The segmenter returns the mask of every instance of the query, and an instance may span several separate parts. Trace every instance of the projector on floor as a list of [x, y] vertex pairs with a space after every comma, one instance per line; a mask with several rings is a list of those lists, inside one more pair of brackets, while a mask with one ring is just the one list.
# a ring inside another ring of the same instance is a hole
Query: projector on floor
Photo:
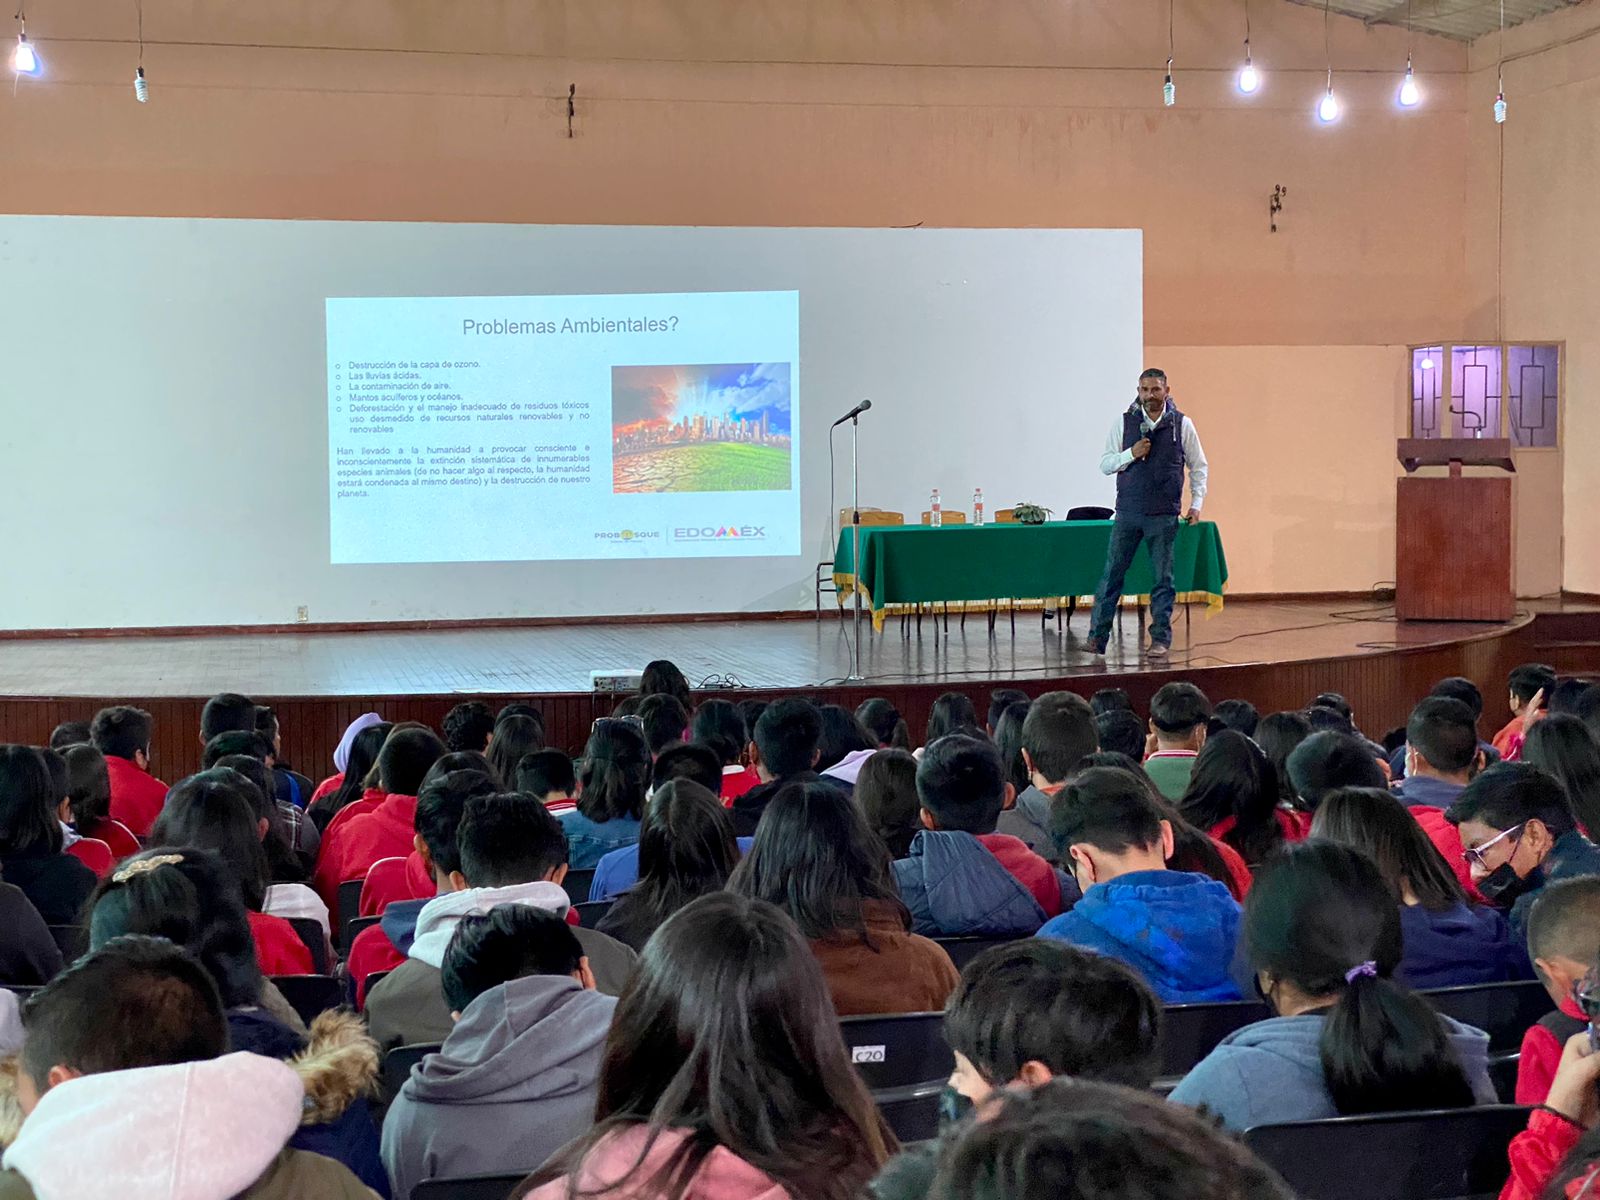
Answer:
[[642, 672], [634, 669], [599, 669], [591, 672], [591, 690], [598, 693], [637, 692], [642, 681]]

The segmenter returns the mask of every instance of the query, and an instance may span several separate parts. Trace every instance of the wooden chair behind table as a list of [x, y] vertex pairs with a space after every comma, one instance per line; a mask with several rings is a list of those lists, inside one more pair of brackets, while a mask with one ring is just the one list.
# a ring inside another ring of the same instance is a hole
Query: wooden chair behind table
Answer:
[[[835, 563], [832, 559], [817, 564], [815, 574], [815, 593], [816, 619], [821, 621], [821, 597], [824, 592], [830, 592], [836, 595], [840, 619], [844, 619], [847, 603], [832, 580]], [[906, 517], [902, 512], [862, 506], [860, 510], [862, 528], [904, 526]], [[842, 532], [851, 528], [853, 510], [849, 508], [840, 508], [837, 528]]]

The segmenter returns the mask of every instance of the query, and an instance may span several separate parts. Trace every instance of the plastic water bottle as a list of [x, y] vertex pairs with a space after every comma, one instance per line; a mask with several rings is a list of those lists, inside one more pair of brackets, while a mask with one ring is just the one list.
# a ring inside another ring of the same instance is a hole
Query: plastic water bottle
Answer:
[[983, 495], [981, 488], [977, 488], [974, 493], [973, 502], [973, 524], [980, 527], [984, 524], [985, 515]]
[[942, 527], [942, 505], [939, 488], [934, 488], [931, 493], [930, 506], [930, 527]]

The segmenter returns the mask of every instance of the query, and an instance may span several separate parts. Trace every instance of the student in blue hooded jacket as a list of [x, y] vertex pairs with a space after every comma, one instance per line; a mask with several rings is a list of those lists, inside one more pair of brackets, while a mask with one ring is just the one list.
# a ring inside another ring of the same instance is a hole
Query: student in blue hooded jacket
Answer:
[[1099, 767], [1083, 771], [1054, 797], [1051, 807], [1051, 834], [1060, 864], [1074, 876], [1084, 895], [1071, 910], [1043, 925], [1037, 936], [1055, 938], [1120, 960], [1141, 973], [1166, 1004], [1240, 999], [1238, 988], [1229, 974], [1241, 910], [1225, 885], [1205, 875], [1168, 870], [1165, 863], [1173, 850], [1173, 830], [1143, 784], [1133, 773], [1123, 768]]

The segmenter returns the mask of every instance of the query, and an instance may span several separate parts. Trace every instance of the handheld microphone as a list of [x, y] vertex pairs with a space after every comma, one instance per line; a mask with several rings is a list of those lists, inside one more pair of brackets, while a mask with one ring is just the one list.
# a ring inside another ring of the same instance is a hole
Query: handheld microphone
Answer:
[[833, 428], [854, 419], [871, 408], [873, 403], [870, 399], [866, 399], [833, 423]]

